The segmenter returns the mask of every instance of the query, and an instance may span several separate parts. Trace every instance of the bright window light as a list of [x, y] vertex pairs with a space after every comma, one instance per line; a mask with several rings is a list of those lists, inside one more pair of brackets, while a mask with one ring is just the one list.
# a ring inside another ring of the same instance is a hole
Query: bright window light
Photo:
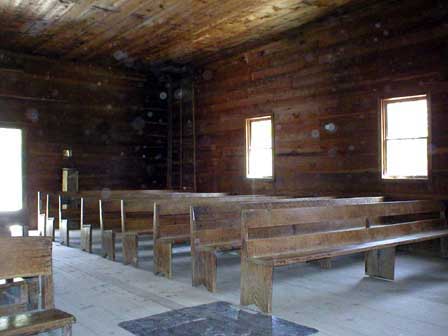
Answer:
[[272, 178], [273, 174], [273, 166], [272, 159], [273, 161], [272, 142], [272, 119], [269, 115], [268, 117], [255, 118], [246, 120], [246, 150], [247, 172], [247, 178]]
[[0, 128], [0, 157], [2, 158], [2, 162], [0, 166], [0, 212], [8, 212], [17, 211], [22, 209], [22, 144], [22, 132], [20, 129], [6, 128]]
[[23, 227], [22, 225], [14, 224], [9, 227], [10, 231], [12, 237], [19, 237], [23, 236]]
[[382, 103], [382, 145], [383, 155], [382, 159], [383, 165], [383, 178], [388, 179], [416, 179], [420, 178], [424, 179], [428, 177], [428, 149], [429, 135], [428, 112], [428, 104], [426, 96], [416, 96], [412, 97], [385, 99]]

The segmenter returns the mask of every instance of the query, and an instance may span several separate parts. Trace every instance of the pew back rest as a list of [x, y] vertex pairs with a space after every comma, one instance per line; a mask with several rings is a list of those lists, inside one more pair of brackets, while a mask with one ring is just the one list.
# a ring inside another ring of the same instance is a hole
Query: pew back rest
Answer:
[[[244, 204], [231, 202], [224, 204], [212, 204], [201, 206], [193, 206], [191, 209], [191, 230], [192, 242], [194, 246], [207, 245], [221, 243], [223, 244], [228, 243], [233, 245], [237, 242], [241, 242], [241, 211], [244, 209], [271, 209], [294, 208], [356, 204], [365, 204], [383, 202], [385, 197], [369, 197], [341, 198], [318, 197], [314, 198], [304, 198], [282, 199], [263, 202], [252, 202]], [[334, 228], [355, 227], [365, 224], [358, 219], [348, 221], [333, 221]], [[293, 225], [289, 225], [277, 229], [278, 233], [282, 232], [287, 233], [299, 230]]]
[[55, 220], [59, 221], [59, 207], [58, 194], [54, 193], [47, 193], [45, 197], [46, 200], [45, 205], [46, 218], [55, 218]]
[[7, 279], [17, 277], [33, 277], [51, 275], [52, 271], [52, 239], [49, 237], [14, 237], [10, 238], [0, 238], [0, 279]]
[[60, 220], [68, 220], [76, 223], [80, 223], [81, 217], [81, 198], [77, 196], [69, 196], [62, 194], [58, 194], [58, 202], [59, 216]]
[[[83, 196], [81, 198], [81, 210], [80, 215], [81, 224], [86, 224], [101, 225], [100, 221], [99, 200], [105, 202], [117, 200], [131, 200], [135, 202], [137, 207], [139, 206], [137, 200], [141, 200], [141, 207], [145, 208], [148, 203], [144, 200], [159, 199], [186, 198], [194, 196], [201, 197], [221, 197], [226, 194], [218, 193], [189, 193], [175, 192], [167, 190], [137, 190], [133, 191], [129, 190], [123, 191], [117, 191], [100, 191], [82, 192]], [[151, 204], [151, 218], [153, 209]]]
[[229, 202], [242, 202], [265, 201], [277, 199], [281, 196], [246, 195], [236, 195], [232, 196], [209, 198], [199, 198], [179, 199], [175, 202], [163, 200], [154, 204], [154, 228], [153, 230], [155, 239], [156, 238], [173, 235], [190, 235], [190, 207], [195, 206], [226, 203]]
[[123, 231], [122, 207], [122, 203], [120, 199], [112, 199], [104, 200], [100, 199], [98, 202], [98, 206], [100, 225], [101, 230], [118, 230]]
[[[120, 228], [121, 232], [136, 230], [153, 230], [152, 222], [154, 217], [154, 205], [156, 201], [165, 201], [168, 203], [177, 203], [181, 201], [195, 199], [200, 200], [220, 198], [221, 193], [211, 193], [209, 198], [206, 193], [201, 194], [193, 193], [167, 193], [163, 194], [159, 194], [145, 195], [145, 197], [135, 197], [123, 199], [110, 198], [106, 200], [98, 200], [100, 226], [102, 230], [115, 229]], [[85, 200], [83, 203], [88, 204]]]
[[[446, 228], [446, 221], [444, 217], [444, 207], [441, 202], [433, 201], [402, 201], [367, 204], [279, 209], [242, 209], [242, 238], [244, 249], [244, 254], [248, 257], [258, 257], [287, 254], [325, 248], [334, 248], [341, 245], [364, 243], [368, 241], [398, 237], [401, 235], [434, 230], [440, 228]], [[371, 218], [386, 218], [390, 219], [396, 216], [411, 215], [419, 215], [422, 214], [432, 214], [424, 219], [410, 222], [397, 222], [392, 220], [392, 224], [377, 224], [370, 222]], [[331, 226], [319, 225], [333, 220], [346, 221], [360, 218], [366, 225], [356, 228], [349, 228], [341, 230], [336, 230]], [[290, 226], [292, 223], [302, 228], [285, 236], [271, 234], [272, 230], [281, 227]]]

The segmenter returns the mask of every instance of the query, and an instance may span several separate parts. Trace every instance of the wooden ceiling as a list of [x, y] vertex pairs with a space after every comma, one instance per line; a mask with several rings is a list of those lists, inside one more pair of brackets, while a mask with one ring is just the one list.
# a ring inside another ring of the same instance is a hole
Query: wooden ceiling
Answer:
[[351, 0], [153, 0], [0, 0], [0, 44], [2, 48], [23, 52], [80, 61], [87, 61], [100, 63], [111, 60], [128, 65], [136, 63], [152, 64], [169, 61], [185, 63], [195, 59], [204, 59], [222, 50], [228, 50], [246, 44], [266, 39], [276, 34], [304, 24], [316, 18], [326, 14]]

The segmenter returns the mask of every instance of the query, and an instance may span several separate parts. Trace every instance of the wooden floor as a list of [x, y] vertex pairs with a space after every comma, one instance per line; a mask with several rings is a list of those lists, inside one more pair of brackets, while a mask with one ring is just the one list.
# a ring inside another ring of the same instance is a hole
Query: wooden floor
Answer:
[[[398, 254], [396, 282], [389, 282], [363, 277], [364, 265], [361, 257], [345, 257], [336, 260], [334, 269], [322, 270], [315, 264], [299, 265], [275, 270], [273, 305], [273, 313], [288, 320], [320, 330], [318, 335], [365, 336], [407, 335], [447, 336], [448, 320], [448, 260], [436, 258]], [[55, 243], [54, 252], [55, 290], [57, 307], [76, 315], [78, 322], [74, 329], [74, 335], [90, 336], [97, 335], [131, 335], [117, 326], [119, 322], [151, 315], [178, 308], [221, 300], [239, 304], [239, 272], [238, 255], [227, 255], [219, 260], [218, 275], [218, 293], [210, 294], [204, 288], [191, 288], [189, 256], [186, 249], [179, 249], [179, 255], [174, 257], [174, 279], [170, 280], [152, 275], [150, 245], [147, 241], [142, 247], [143, 263], [139, 269], [106, 260], [97, 255], [85, 253], [76, 248], [67, 248]]]

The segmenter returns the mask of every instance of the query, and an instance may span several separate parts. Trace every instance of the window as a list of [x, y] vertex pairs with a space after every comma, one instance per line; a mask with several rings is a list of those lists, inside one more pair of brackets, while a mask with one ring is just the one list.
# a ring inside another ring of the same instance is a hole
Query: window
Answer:
[[273, 175], [273, 169], [272, 122], [272, 118], [269, 116], [265, 117], [246, 119], [246, 168], [247, 166], [246, 176], [249, 178], [272, 179]]
[[0, 211], [4, 212], [17, 211], [22, 209], [22, 132], [20, 129], [8, 128], [0, 128], [0, 155], [1, 159], [0, 170]]
[[429, 137], [428, 106], [427, 95], [410, 97], [386, 99], [382, 101], [382, 175], [384, 179], [426, 179], [428, 176], [428, 153]]

